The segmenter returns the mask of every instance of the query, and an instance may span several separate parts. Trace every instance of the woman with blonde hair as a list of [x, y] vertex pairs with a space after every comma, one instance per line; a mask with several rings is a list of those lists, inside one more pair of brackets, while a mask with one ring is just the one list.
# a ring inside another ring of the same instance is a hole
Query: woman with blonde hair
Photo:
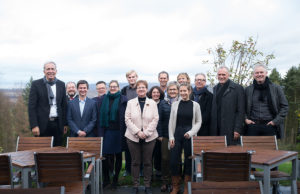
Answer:
[[190, 158], [191, 154], [191, 137], [196, 135], [201, 126], [202, 120], [201, 114], [200, 107], [198, 103], [191, 100], [190, 101], [191, 87], [188, 83], [184, 83], [179, 86], [179, 91], [181, 99], [177, 101], [172, 104], [170, 117], [169, 124], [169, 140], [171, 156], [170, 164], [171, 168], [173, 191], [170, 193], [175, 194], [179, 193], [179, 186], [181, 174], [181, 159], [182, 149], [184, 149], [184, 184], [185, 182], [184, 190], [184, 194], [187, 194], [187, 185], [188, 181], [191, 181], [192, 167], [192, 162]]

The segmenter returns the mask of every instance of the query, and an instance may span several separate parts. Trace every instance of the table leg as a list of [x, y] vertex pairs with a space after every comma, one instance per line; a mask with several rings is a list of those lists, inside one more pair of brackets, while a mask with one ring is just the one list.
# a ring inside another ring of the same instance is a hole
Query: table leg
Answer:
[[263, 182], [263, 186], [264, 188], [263, 187], [264, 194], [266, 194], [270, 193], [270, 167], [268, 166], [264, 166], [264, 173]]
[[291, 177], [292, 175], [291, 186], [291, 192], [292, 194], [296, 194], [297, 192], [297, 171], [298, 163], [297, 158], [296, 158], [292, 160], [292, 173]]
[[22, 178], [21, 176], [22, 182], [22, 188], [29, 188], [29, 172], [31, 172], [31, 168], [22, 168]]
[[99, 173], [99, 169], [100, 161], [98, 158], [96, 161], [96, 166], [95, 164], [96, 169], [95, 167], [96, 171], [96, 175], [95, 182], [96, 180], [96, 185], [95, 190], [96, 188], [96, 194], [99, 194], [99, 175], [100, 177]]

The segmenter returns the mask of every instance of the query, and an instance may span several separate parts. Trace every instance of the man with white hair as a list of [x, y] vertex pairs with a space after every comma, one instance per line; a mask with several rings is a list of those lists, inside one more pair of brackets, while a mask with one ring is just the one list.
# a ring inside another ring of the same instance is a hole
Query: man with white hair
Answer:
[[229, 79], [230, 73], [229, 75], [229, 70], [226, 66], [222, 66], [218, 68], [217, 75], [219, 82], [213, 89], [212, 113], [211, 116], [211, 127], [210, 134], [214, 136], [222, 136], [226, 135], [228, 145], [232, 145], [237, 144], [241, 133], [243, 132], [243, 125], [245, 109], [244, 96], [244, 90], [242, 86], [233, 82]]
[[28, 108], [30, 127], [33, 135], [36, 136], [46, 137], [47, 136], [54, 136], [54, 146], [62, 146], [62, 137], [67, 131], [67, 124], [66, 115], [67, 105], [65, 83], [57, 79], [56, 76], [57, 70], [55, 62], [46, 62], [44, 65], [44, 77], [40, 79], [33, 81], [30, 90]]
[[246, 117], [245, 121], [247, 128], [246, 135], [253, 136], [271, 136], [275, 135], [279, 138], [283, 138], [284, 132], [284, 120], [288, 112], [288, 103], [283, 91], [281, 87], [271, 82], [268, 77], [267, 67], [264, 65], [257, 65], [254, 67], [253, 78], [254, 78], [253, 83], [245, 89], [246, 111]]

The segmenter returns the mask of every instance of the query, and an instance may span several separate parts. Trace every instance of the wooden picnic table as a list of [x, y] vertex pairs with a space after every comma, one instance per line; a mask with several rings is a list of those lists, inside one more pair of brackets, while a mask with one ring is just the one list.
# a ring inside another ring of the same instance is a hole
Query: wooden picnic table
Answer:
[[[297, 193], [297, 183], [296, 185], [297, 177], [297, 164], [298, 152], [291, 151], [277, 150], [254, 149], [250, 147], [232, 146], [227, 146], [229, 147], [219, 148], [221, 149], [210, 150], [210, 152], [215, 152], [234, 153], [241, 152], [252, 151], [251, 162], [251, 167], [256, 168], [263, 169], [264, 174], [263, 179], [264, 183], [264, 187], [263, 189], [265, 194], [270, 193], [270, 172], [274, 167], [278, 167], [281, 164], [292, 160], [291, 188], [292, 193]], [[200, 153], [196, 153], [194, 154], [199, 156], [202, 154]]]
[[[34, 152], [40, 152], [57, 153], [78, 152], [80, 152], [80, 150], [69, 149], [65, 147], [55, 147], [49, 148], [51, 147], [47, 148], [42, 148], [30, 150], [14, 152], [4, 153], [0, 154], [3, 155], [10, 155], [12, 160], [12, 164], [14, 168], [20, 169], [22, 173], [22, 178], [21, 176], [22, 182], [22, 187], [25, 188], [29, 188], [29, 172], [36, 169], [35, 168]], [[93, 153], [84, 152], [83, 155], [85, 161], [92, 161], [94, 165], [95, 163], [95, 154]], [[92, 190], [94, 189], [93, 187]]]

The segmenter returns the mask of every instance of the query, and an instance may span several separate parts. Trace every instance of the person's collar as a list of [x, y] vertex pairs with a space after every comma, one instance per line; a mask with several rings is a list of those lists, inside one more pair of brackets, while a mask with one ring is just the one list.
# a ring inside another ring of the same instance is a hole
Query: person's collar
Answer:
[[84, 98], [84, 100], [81, 100], [80, 96], [79, 98], [79, 102], [86, 102], [86, 99], [87, 97]]
[[133, 86], [130, 84], [129, 83], [129, 88], [132, 89], [136, 89], [136, 82]]

